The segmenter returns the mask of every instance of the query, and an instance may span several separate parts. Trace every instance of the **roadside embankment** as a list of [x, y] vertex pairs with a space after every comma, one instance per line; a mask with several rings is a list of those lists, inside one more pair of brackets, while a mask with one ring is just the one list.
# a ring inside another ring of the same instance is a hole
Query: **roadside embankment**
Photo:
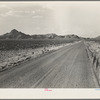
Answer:
[[100, 85], [100, 44], [94, 41], [86, 41], [85, 43], [88, 55], [89, 58], [93, 66], [93, 70], [96, 77], [99, 85]]
[[4, 50], [0, 51], [0, 71], [3, 71], [10, 68], [17, 66], [26, 61], [31, 60], [29, 59], [40, 57], [40, 56], [50, 52], [53, 51], [57, 50], [65, 46], [73, 44], [74, 43], [67, 43], [65, 44], [53, 45], [45, 47], [44, 47], [33, 49], [29, 48], [31, 49], [26, 49], [14, 50], [10, 50], [2, 51]]

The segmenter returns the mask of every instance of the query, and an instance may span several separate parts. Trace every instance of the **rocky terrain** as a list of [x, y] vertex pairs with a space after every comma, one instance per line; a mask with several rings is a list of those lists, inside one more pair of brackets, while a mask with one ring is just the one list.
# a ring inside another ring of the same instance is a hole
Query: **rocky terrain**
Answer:
[[67, 44], [53, 45], [47, 47], [43, 47], [34, 49], [29, 48], [31, 49], [26, 49], [12, 50], [5, 50], [7, 51], [4, 50], [0, 51], [0, 71], [2, 71], [9, 68], [16, 66], [22, 63], [22, 62], [30, 60], [31, 58], [35, 58], [40, 56], [49, 52], [54, 51], [62, 47], [67, 45], [71, 45], [73, 43], [69, 43]]
[[93, 66], [94, 72], [97, 78], [99, 85], [100, 83], [100, 43], [99, 42], [91, 41], [85, 41], [85, 44], [87, 49], [88, 55], [90, 59]]

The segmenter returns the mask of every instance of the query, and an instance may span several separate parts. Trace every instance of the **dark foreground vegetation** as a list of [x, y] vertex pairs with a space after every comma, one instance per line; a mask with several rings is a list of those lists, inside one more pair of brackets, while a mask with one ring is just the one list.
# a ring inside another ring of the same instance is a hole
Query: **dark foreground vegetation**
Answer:
[[75, 41], [79, 41], [78, 40], [74, 40], [68, 39], [70, 40], [62, 39], [57, 40], [59, 39], [33, 39], [35, 40], [31, 39], [33, 40], [0, 40], [0, 50], [13, 50], [26, 49], [33, 48], [31, 49], [42, 47], [53, 45], [57, 45], [66, 43], [70, 43]]

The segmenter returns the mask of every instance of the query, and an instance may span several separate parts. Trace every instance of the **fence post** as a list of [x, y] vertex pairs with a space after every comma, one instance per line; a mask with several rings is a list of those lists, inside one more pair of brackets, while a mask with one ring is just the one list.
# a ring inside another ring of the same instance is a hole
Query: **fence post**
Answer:
[[95, 56], [93, 54], [93, 66], [95, 62]]

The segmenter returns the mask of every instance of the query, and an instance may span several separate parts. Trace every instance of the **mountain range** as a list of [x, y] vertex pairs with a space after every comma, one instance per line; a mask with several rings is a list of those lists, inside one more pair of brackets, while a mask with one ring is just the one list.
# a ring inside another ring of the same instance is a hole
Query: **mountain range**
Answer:
[[57, 35], [53, 33], [42, 35], [29, 35], [21, 32], [15, 29], [14, 29], [12, 30], [11, 31], [11, 32], [5, 34], [0, 36], [0, 39], [80, 39], [82, 38], [78, 36], [73, 34], [71, 35]]

